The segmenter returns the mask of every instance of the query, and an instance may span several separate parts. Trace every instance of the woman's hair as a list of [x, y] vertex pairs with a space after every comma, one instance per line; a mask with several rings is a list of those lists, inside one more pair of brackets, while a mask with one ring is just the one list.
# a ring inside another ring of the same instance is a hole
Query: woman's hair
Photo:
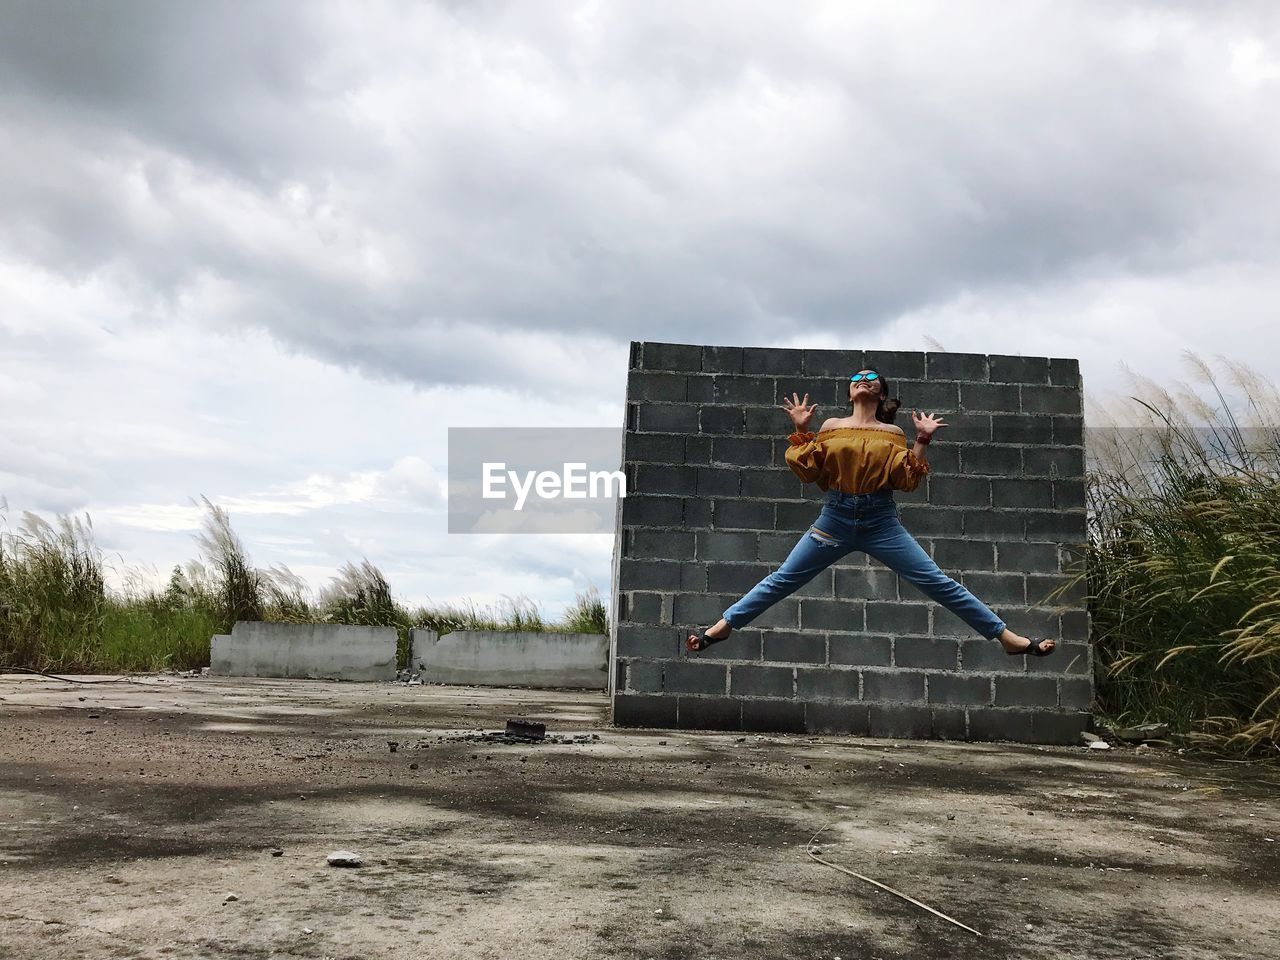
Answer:
[[[897, 412], [901, 405], [899, 398], [888, 398], [889, 382], [881, 375], [877, 381], [881, 386], [881, 395], [878, 400], [875, 416], [878, 421], [892, 424], [895, 420]], [[879, 372], [873, 366], [860, 368], [865, 370]], [[849, 397], [850, 410], [854, 408], [853, 398]]]

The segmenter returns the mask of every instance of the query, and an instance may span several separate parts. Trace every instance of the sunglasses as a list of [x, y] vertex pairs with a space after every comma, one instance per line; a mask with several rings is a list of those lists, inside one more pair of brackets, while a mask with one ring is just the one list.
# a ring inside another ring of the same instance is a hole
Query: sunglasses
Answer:
[[879, 378], [879, 374], [875, 372], [871, 372], [866, 374], [858, 373], [852, 374], [849, 381], [856, 382], [862, 380], [872, 381]]

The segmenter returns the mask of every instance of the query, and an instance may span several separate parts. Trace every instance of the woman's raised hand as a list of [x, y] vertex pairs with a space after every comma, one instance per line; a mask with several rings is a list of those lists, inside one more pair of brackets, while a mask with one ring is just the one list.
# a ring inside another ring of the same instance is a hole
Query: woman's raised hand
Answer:
[[940, 417], [936, 417], [928, 414], [921, 414], [914, 410], [912, 412], [913, 421], [918, 433], [930, 438], [938, 428], [947, 426]]
[[805, 394], [802, 401], [794, 391], [791, 398], [784, 397], [783, 403], [780, 405], [792, 419], [797, 431], [804, 431], [817, 408], [817, 404], [807, 405], [809, 394]]

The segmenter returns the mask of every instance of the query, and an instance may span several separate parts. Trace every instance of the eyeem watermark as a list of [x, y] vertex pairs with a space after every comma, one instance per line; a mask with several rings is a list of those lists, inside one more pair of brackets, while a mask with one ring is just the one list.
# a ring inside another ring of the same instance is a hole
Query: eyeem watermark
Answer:
[[628, 479], [622, 463], [623, 431], [619, 428], [545, 428], [479, 427], [448, 429], [448, 528], [450, 533], [614, 533], [621, 501], [627, 494]]
[[544, 470], [519, 472], [507, 469], [507, 464], [499, 462], [483, 464], [483, 496], [487, 499], [507, 499], [510, 489], [516, 494], [515, 511], [521, 511], [532, 489], [538, 498], [549, 499], [560, 497], [572, 499], [625, 496], [626, 475], [621, 469], [610, 471], [588, 471], [586, 462], [564, 463], [560, 473]]

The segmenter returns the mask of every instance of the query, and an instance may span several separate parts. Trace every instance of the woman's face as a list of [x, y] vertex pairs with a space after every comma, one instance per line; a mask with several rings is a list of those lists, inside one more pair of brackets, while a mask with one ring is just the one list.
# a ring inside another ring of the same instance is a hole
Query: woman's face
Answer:
[[[850, 399], [853, 400], [860, 396], [880, 397], [882, 390], [882, 380], [878, 377], [873, 380], [862, 379], [850, 382]], [[875, 372], [867, 368], [856, 372], [864, 374]]]

